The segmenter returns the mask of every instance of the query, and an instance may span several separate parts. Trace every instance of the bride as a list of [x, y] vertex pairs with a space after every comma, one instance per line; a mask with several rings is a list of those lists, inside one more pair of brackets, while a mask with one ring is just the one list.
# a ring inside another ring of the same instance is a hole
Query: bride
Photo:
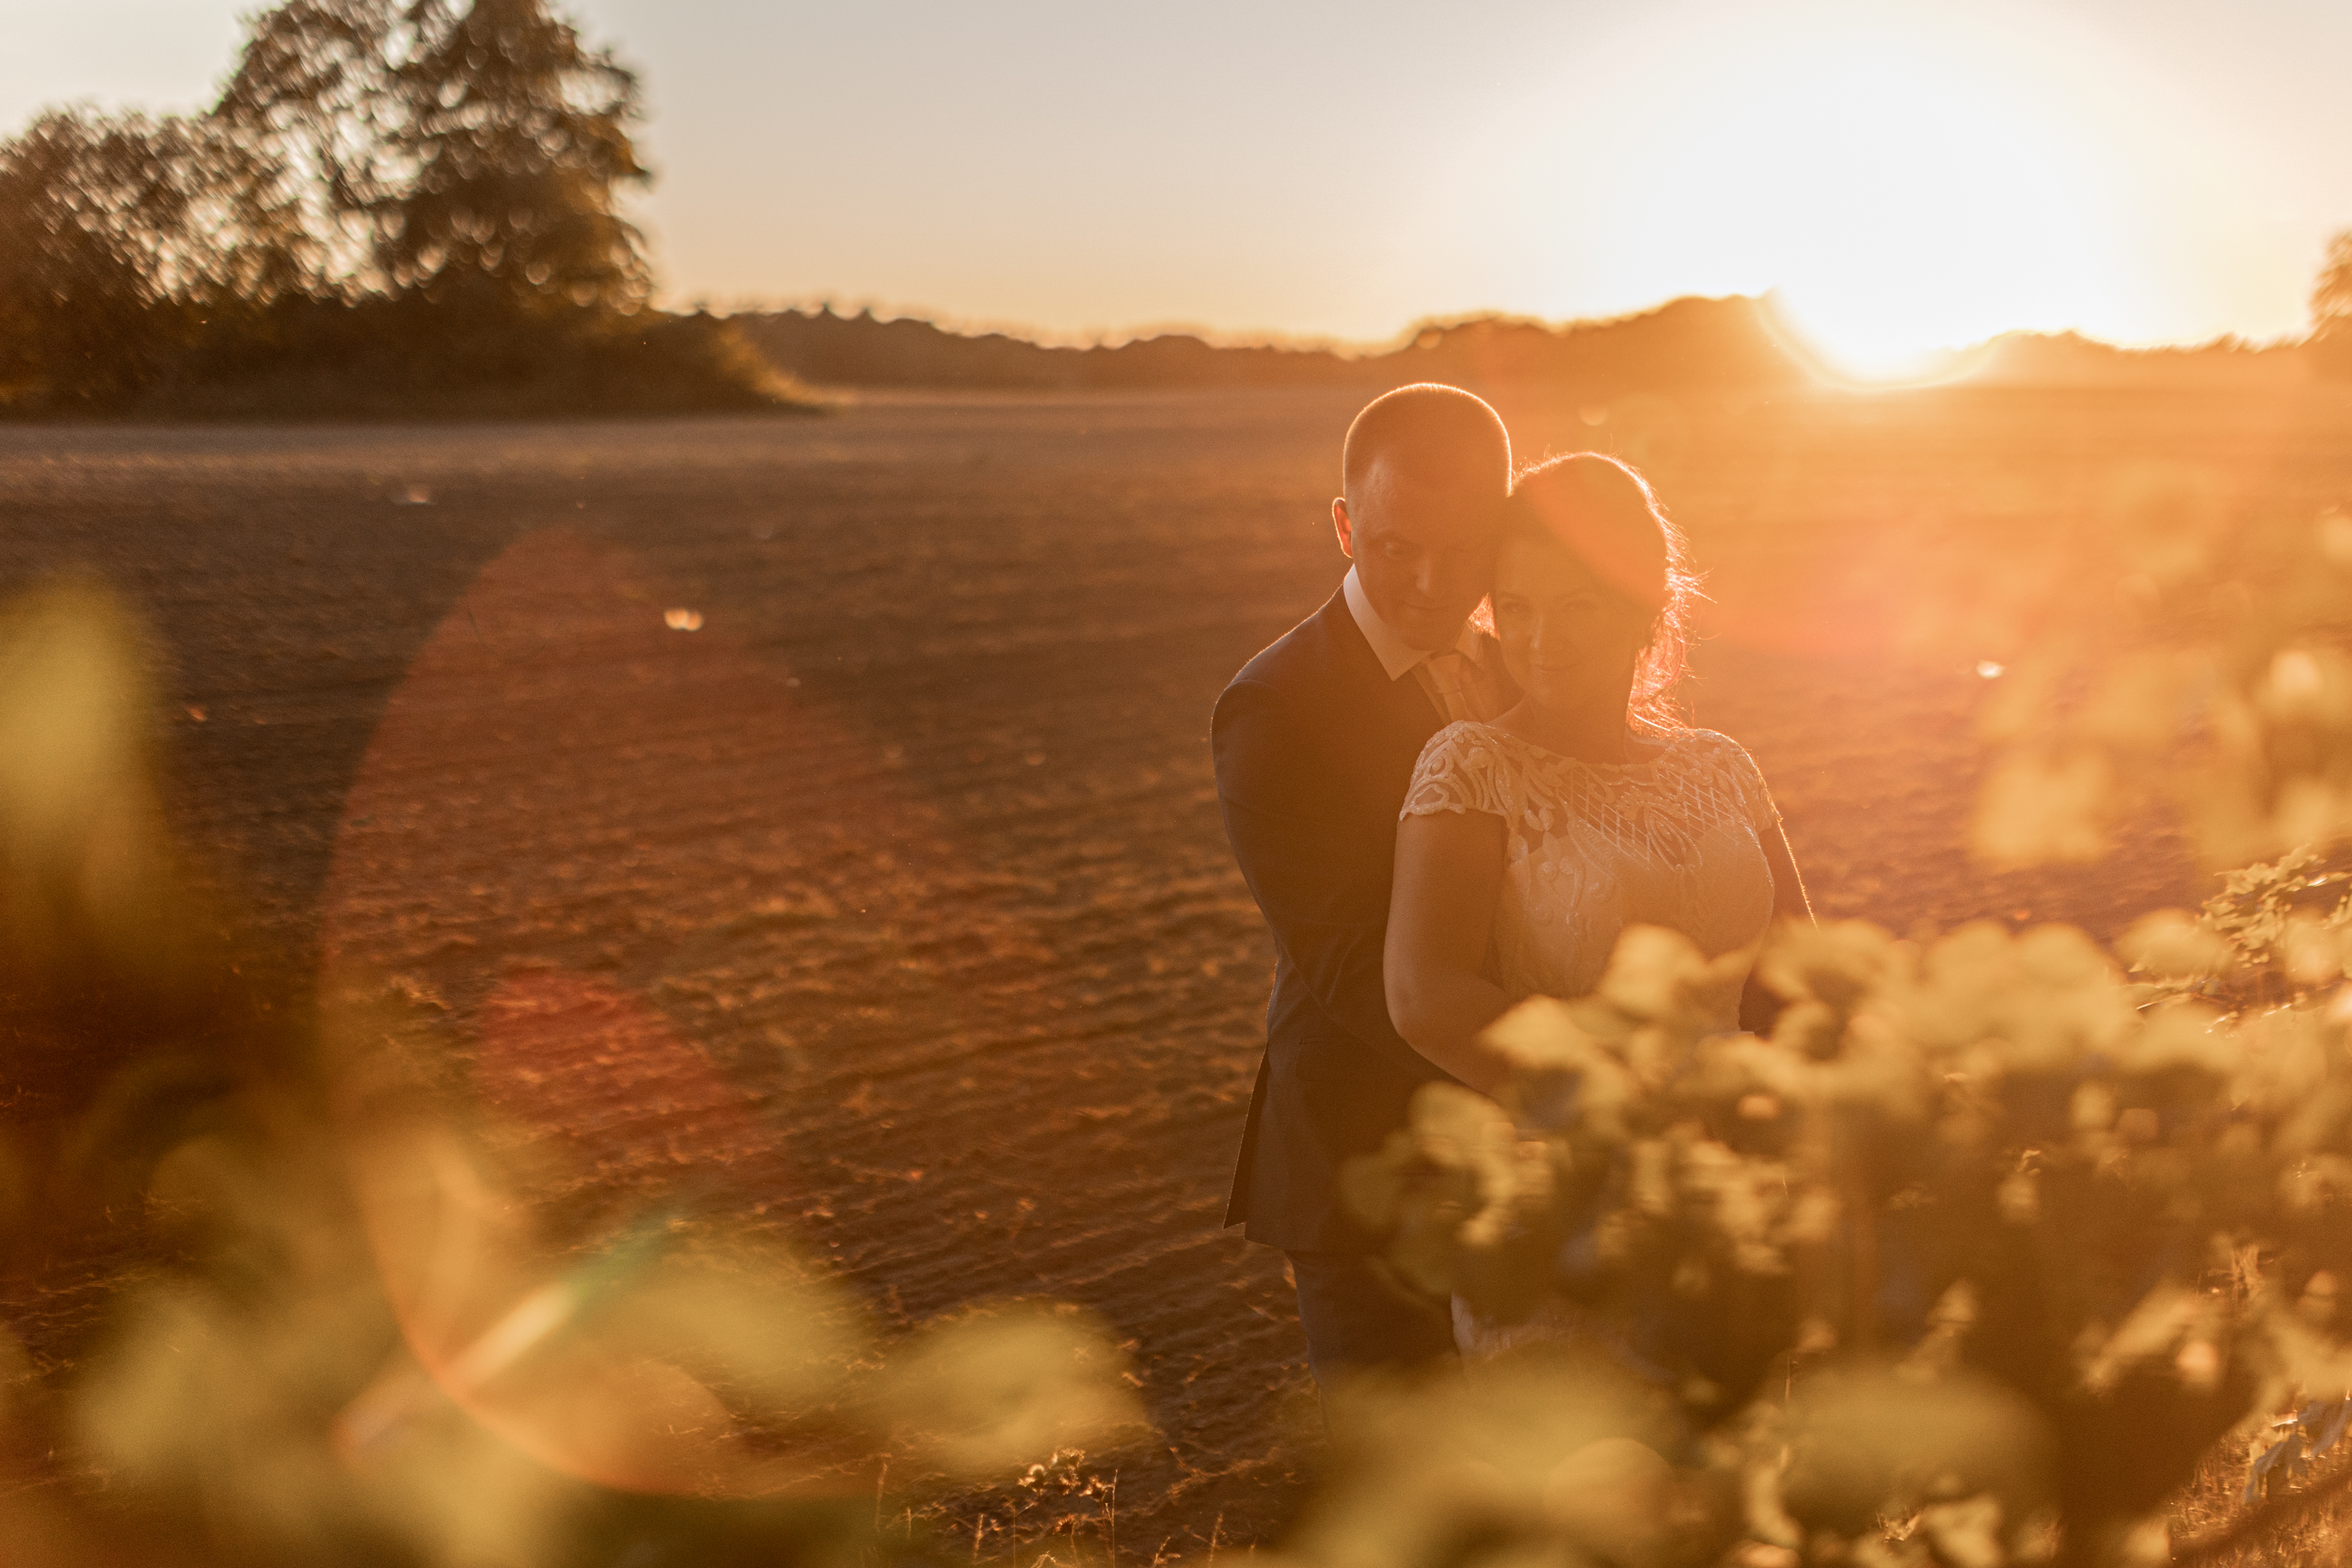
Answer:
[[[1589, 451], [1552, 459], [1531, 469], [1515, 484], [1491, 600], [1502, 657], [1523, 698], [1491, 722], [1459, 721], [1438, 732], [1421, 754], [1399, 820], [1383, 976], [1391, 1016], [1408, 1044], [1467, 1085], [1490, 1093], [1505, 1075], [1503, 1058], [1479, 1037], [1506, 1009], [1534, 993], [1574, 999], [1595, 990], [1621, 929], [1635, 924], [1663, 925], [1686, 935], [1711, 958], [1755, 942], [1775, 915], [1810, 919], [1804, 893], [1763, 777], [1745, 751], [1727, 736], [1682, 724], [1673, 696], [1685, 666], [1685, 621], [1696, 590], [1680, 535], [1631, 467]], [[1457, 1314], [1457, 1335], [1469, 1351], [1498, 1350], [1492, 1331]]]

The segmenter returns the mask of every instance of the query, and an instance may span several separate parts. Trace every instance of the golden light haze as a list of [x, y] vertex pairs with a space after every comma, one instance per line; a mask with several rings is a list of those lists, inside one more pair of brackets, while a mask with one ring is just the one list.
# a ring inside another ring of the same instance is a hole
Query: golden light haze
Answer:
[[[2008, 328], [2078, 329], [2124, 343], [2297, 333], [2326, 234], [2352, 224], [2352, 107], [2332, 72], [2352, 52], [2352, 8], [2315, 0], [2251, 0], [2222, 16], [2188, 0], [1756, 5], [1710, 0], [1639, 8], [1493, 0], [1463, 7], [1209, 4], [1152, 14], [1066, 4], [797, 8], [734, 0], [577, 0], [572, 12], [646, 73], [659, 188], [642, 208], [672, 302], [834, 301], [1077, 337], [1168, 325], [1380, 341], [1416, 318], [1492, 309], [1560, 319], [1637, 310], [1677, 294], [1777, 292], [1785, 312], [1836, 358], [1867, 372]], [[241, 0], [92, 0], [70, 8], [0, 0], [0, 25], [27, 45], [0, 61], [0, 119], [17, 125], [40, 103], [79, 98], [189, 106], [225, 71]]]
[[2125, 343], [2300, 329], [2316, 243], [2295, 232], [2291, 169], [2062, 14], [1827, 5], [1751, 12], [1721, 10], [1694, 29], [1695, 7], [1631, 25], [1562, 67], [1553, 100], [1499, 113], [1481, 139], [1504, 151], [1472, 200], [1523, 193], [1524, 231], [1500, 249], [1526, 259], [1510, 287], [1534, 296], [1572, 276], [1605, 311], [1677, 293], [1776, 292], [1785, 315], [1834, 359], [1865, 373], [1899, 372], [1923, 355], [2010, 329], [2079, 330]]

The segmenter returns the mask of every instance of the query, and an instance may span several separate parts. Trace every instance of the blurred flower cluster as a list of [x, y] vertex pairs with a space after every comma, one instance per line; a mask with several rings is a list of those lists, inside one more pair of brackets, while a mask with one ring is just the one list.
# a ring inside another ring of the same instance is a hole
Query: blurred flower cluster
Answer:
[[2291, 915], [2256, 946], [2225, 897], [2203, 918], [2145, 921], [2126, 942], [2136, 972], [2070, 927], [1970, 925], [1932, 942], [1901, 942], [1865, 923], [1776, 929], [1756, 959], [1758, 977], [1787, 1005], [1771, 1037], [1712, 1032], [1745, 954], [1710, 963], [1671, 932], [1629, 930], [1593, 998], [1525, 1003], [1494, 1029], [1519, 1071], [1498, 1101], [1435, 1085], [1417, 1101], [1412, 1126], [1352, 1173], [1352, 1197], [1366, 1220], [1391, 1229], [1399, 1272], [1489, 1321], [1538, 1316], [1549, 1331], [1474, 1371], [1469, 1386], [1523, 1385], [1496, 1367], [1569, 1356], [1647, 1392], [1645, 1421], [1582, 1435], [1636, 1439], [1666, 1464], [1659, 1486], [1703, 1491], [1709, 1476], [1744, 1501], [1717, 1534], [1658, 1538], [1645, 1560], [1707, 1561], [1744, 1538], [1751, 1561], [1991, 1564], [2045, 1560], [2123, 1560], [2149, 1549], [2149, 1520], [2222, 1433], [2301, 1399], [2342, 1399], [2352, 1386], [2352, 1358], [2334, 1305], [2352, 1256], [2352, 990], [2335, 986], [2344, 958], [2300, 959], [2300, 988], [2229, 1011], [2196, 992], [2231, 972], [2238, 947], [2267, 954], [2303, 927]]
[[2253, 514], [2219, 474], [2193, 467], [2138, 465], [2115, 472], [2102, 492], [2026, 549], [1975, 548], [1952, 563], [1943, 602], [1911, 627], [1920, 647], [1975, 659], [2000, 675], [1979, 717], [1979, 736], [1994, 759], [1973, 831], [1976, 851], [1993, 865], [2095, 861], [2114, 847], [2116, 827], [2158, 806], [2177, 812], [2206, 864], [2218, 870], [2352, 837], [2352, 512], [2338, 506], [2298, 515]]
[[726, 1204], [690, 1201], [580, 1222], [540, 1200], [523, 1138], [469, 1091], [451, 1022], [431, 999], [390, 982], [311, 990], [249, 943], [169, 844], [149, 745], [157, 716], [137, 629], [101, 594], [60, 588], [0, 608], [0, 1018], [12, 1056], [0, 1117], [0, 1557], [9, 1562], [532, 1564], [857, 1559], [869, 1551], [880, 1489], [1018, 1477], [1032, 1460], [1135, 1434], [1141, 1418], [1116, 1349], [1074, 1308], [1007, 1303], [887, 1335], [843, 1282]]

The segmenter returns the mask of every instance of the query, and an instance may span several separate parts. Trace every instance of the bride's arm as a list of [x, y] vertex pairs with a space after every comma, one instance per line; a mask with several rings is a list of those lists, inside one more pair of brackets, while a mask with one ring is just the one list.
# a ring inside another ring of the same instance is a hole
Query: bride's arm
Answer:
[[1774, 891], [1774, 913], [1776, 917], [1812, 924], [1815, 917], [1784, 831], [1775, 826], [1772, 832], [1762, 835], [1762, 846], [1772, 876]]
[[1490, 1093], [1506, 1075], [1504, 1059], [1477, 1037], [1510, 1006], [1510, 999], [1483, 974], [1504, 867], [1504, 822], [1497, 816], [1475, 812], [1406, 816], [1399, 824], [1383, 962], [1384, 984], [1391, 1022], [1414, 1050], [1465, 1084]]
[[[1771, 832], [1758, 834], [1773, 883], [1773, 918], [1813, 924], [1815, 918], [1784, 832], [1775, 825]], [[1751, 975], [1743, 986], [1738, 1019], [1742, 1029], [1760, 1034], [1771, 1034], [1784, 1005]]]

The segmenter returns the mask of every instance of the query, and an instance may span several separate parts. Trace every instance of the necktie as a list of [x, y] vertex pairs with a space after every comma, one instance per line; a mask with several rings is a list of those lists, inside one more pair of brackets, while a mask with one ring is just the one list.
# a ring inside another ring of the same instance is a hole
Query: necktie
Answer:
[[1477, 687], [1477, 670], [1458, 649], [1432, 655], [1416, 667], [1416, 673], [1423, 676], [1423, 684], [1442, 716], [1450, 722], [1486, 718]]

